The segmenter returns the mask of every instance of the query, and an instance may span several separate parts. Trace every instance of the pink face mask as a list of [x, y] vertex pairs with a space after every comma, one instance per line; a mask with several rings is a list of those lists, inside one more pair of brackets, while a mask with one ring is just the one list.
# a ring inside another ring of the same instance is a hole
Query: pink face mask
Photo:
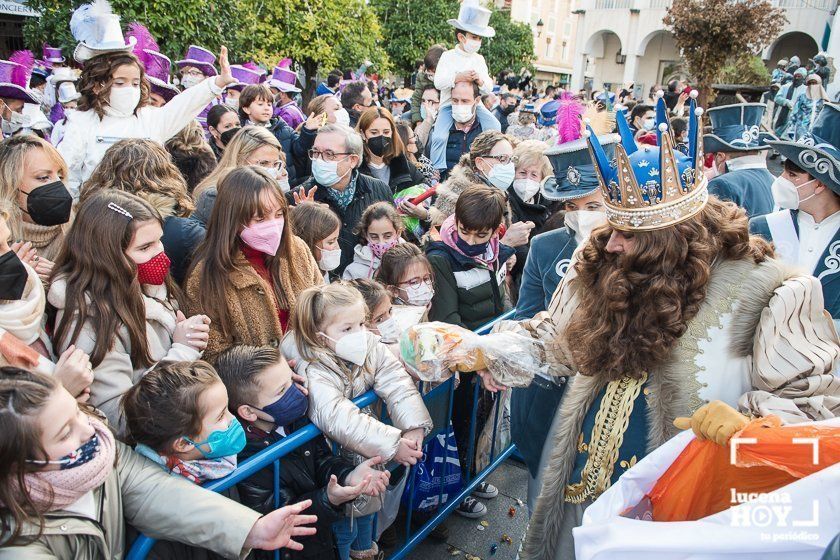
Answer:
[[267, 220], [252, 226], [248, 226], [243, 229], [240, 235], [243, 242], [253, 249], [259, 251], [268, 255], [275, 256], [281, 243], [284, 224], [284, 219], [283, 217], [272, 220]]
[[375, 257], [381, 259], [385, 252], [397, 245], [399, 241], [399, 237], [395, 237], [395, 238], [387, 242], [377, 243], [372, 242], [368, 242], [368, 246]]

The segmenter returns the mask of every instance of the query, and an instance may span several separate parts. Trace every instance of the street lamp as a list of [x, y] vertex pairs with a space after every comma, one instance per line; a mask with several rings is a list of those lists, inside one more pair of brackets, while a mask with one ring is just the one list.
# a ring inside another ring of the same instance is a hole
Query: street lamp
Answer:
[[625, 64], [626, 60], [626, 55], [623, 55], [620, 50], [616, 53], [616, 55], [615, 60], [616, 64], [621, 65]]
[[544, 27], [544, 23], [542, 19], [540, 18], [536, 24], [537, 32], [537, 37], [540, 37], [543, 29]]

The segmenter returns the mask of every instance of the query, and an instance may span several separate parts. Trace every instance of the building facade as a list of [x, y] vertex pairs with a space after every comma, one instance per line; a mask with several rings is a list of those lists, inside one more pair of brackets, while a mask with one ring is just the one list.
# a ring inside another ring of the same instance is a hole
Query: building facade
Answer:
[[[573, 63], [571, 86], [575, 90], [584, 88], [617, 90], [632, 84], [637, 97], [648, 95], [652, 88], [665, 84], [672, 79], [686, 77], [679, 50], [671, 34], [665, 30], [662, 21], [672, 0], [578, 0], [572, 14], [577, 16], [576, 45]], [[830, 26], [838, 0], [773, 0], [774, 5], [785, 9], [788, 22], [779, 37], [761, 54], [772, 68], [779, 59], [797, 54], [803, 62], [828, 46]]]
[[496, 2], [496, 7], [509, 9], [512, 20], [525, 23], [531, 27], [533, 33], [536, 59], [534, 63], [536, 70], [533, 80], [541, 89], [550, 84], [568, 87], [572, 80], [573, 63], [575, 55], [575, 38], [577, 31], [577, 16], [572, 14], [574, 0], [500, 0]]

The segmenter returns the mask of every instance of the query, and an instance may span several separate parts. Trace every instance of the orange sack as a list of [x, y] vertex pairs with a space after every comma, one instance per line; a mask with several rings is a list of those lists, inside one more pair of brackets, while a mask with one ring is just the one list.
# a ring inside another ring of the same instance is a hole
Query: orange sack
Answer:
[[840, 427], [813, 425], [790, 425], [782, 427], [779, 417], [770, 416], [754, 420], [732, 438], [755, 439], [754, 443], [739, 443], [736, 448], [734, 465], [730, 460], [732, 442], [724, 448], [711, 441], [697, 439], [691, 442], [657, 482], [648, 495], [652, 504], [654, 521], [693, 521], [712, 515], [745, 501], [749, 494], [771, 492], [804, 477], [840, 462]]

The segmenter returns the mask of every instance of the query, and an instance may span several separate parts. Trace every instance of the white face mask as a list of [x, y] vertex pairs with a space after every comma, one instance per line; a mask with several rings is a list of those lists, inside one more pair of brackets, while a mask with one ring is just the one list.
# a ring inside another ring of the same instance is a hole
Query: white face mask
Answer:
[[498, 164], [493, 167], [487, 175], [487, 180], [494, 186], [502, 190], [507, 190], [511, 185], [515, 176], [515, 166], [513, 162], [509, 162], [508, 164]]
[[321, 256], [318, 262], [319, 268], [323, 271], [328, 272], [334, 270], [339, 266], [341, 259], [341, 249], [327, 250], [320, 248]]
[[515, 191], [523, 201], [529, 202], [539, 191], [541, 186], [539, 182], [529, 179], [517, 179], [513, 181], [513, 186]]
[[576, 233], [576, 239], [579, 244], [587, 240], [590, 236], [593, 230], [600, 226], [607, 224], [607, 219], [605, 211], [594, 211], [579, 210], [575, 211], [566, 211], [563, 223]]
[[367, 333], [365, 329], [350, 333], [337, 340], [333, 339], [322, 332], [321, 335], [335, 343], [335, 354], [340, 358], [359, 366], [363, 366], [365, 362], [367, 354]]
[[383, 343], [393, 343], [398, 341], [400, 334], [398, 326], [393, 318], [389, 318], [376, 325]]
[[431, 302], [434, 295], [434, 291], [430, 285], [425, 282], [423, 282], [417, 287], [408, 286], [405, 290], [407, 297], [407, 303], [411, 305], [423, 307], [427, 306]]
[[467, 123], [473, 118], [474, 114], [474, 106], [472, 105], [453, 104], [451, 107], [452, 109], [452, 116], [455, 121], [461, 124]]
[[649, 131], [653, 131], [655, 127], [655, 119], [653, 118], [648, 118], [643, 121], [643, 126], [644, 130]]
[[9, 135], [13, 134], [30, 124], [28, 118], [21, 113], [12, 111], [9, 120], [3, 119], [1, 125], [3, 134]]
[[805, 202], [816, 196], [816, 192], [812, 194], [804, 199], [800, 199], [799, 194], [799, 189], [817, 180], [812, 179], [797, 186], [791, 181], [783, 176], [778, 176], [771, 185], [771, 190], [776, 204], [782, 208], [794, 210], [799, 208], [802, 202]]
[[181, 79], [181, 85], [186, 89], [194, 86], [202, 82], [205, 79], [202, 77], [190, 74], [185, 74]]
[[291, 187], [288, 178], [288, 176], [285, 177], [277, 179], [277, 181], [280, 187], [282, 192], [285, 194], [289, 192]]
[[239, 106], [239, 98], [226, 98], [225, 103], [225, 105], [232, 108], [236, 110], [238, 110]]
[[479, 40], [467, 39], [462, 47], [464, 51], [470, 54], [478, 52], [481, 46], [482, 42]]
[[113, 87], [110, 92], [108, 104], [119, 116], [131, 116], [140, 102], [141, 94], [140, 86], [130, 86], [128, 87]]
[[335, 121], [337, 124], [341, 124], [349, 126], [350, 120], [349, 114], [347, 110], [343, 107], [340, 109], [335, 111], [334, 114]]

